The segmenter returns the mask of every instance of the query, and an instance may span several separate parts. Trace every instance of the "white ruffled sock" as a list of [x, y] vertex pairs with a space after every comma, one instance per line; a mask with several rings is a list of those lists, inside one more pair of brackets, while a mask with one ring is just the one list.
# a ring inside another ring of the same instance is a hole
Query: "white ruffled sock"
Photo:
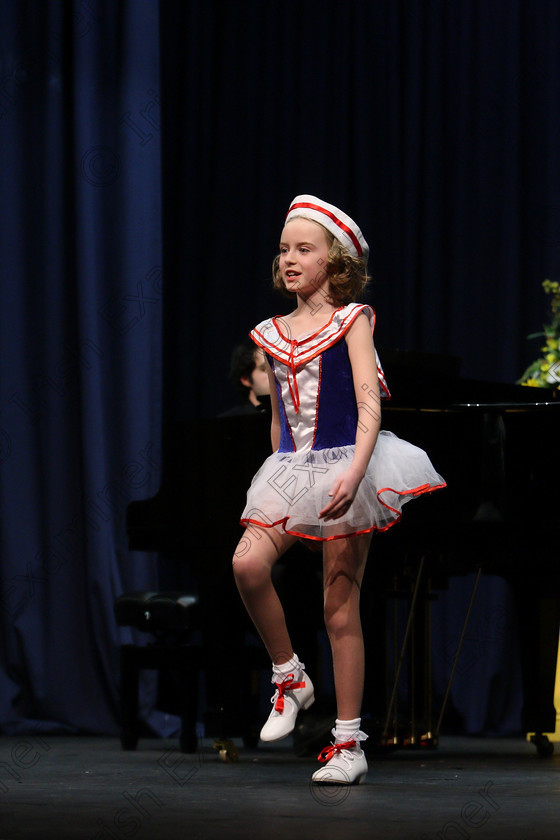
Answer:
[[366, 740], [368, 736], [364, 733], [360, 731], [361, 718], [358, 718], [350, 720], [345, 720], [335, 719], [335, 728], [331, 731], [335, 738], [335, 743], [344, 743], [352, 740], [356, 741], [357, 748], [360, 749], [360, 742]]
[[305, 666], [299, 659], [295, 652], [289, 661], [280, 665], [273, 664], [272, 683], [282, 682], [289, 674], [293, 674], [294, 681], [297, 682], [301, 680]]

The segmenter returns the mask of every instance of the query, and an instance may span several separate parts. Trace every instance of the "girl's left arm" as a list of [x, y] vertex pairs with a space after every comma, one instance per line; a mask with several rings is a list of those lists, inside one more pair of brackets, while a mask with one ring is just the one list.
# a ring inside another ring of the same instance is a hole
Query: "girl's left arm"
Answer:
[[355, 455], [351, 465], [364, 475], [376, 443], [381, 423], [380, 394], [376, 355], [369, 320], [365, 317], [358, 317], [348, 332], [347, 337], [348, 352], [352, 370], [354, 387], [358, 409], [358, 420], [356, 436]]
[[340, 475], [333, 485], [329, 494], [332, 499], [318, 515], [325, 520], [338, 518], [346, 511], [352, 502], [365, 473], [376, 443], [381, 421], [380, 397], [376, 355], [368, 317], [358, 317], [346, 335], [349, 357], [352, 369], [354, 387], [358, 409], [358, 418], [354, 456], [349, 468]]

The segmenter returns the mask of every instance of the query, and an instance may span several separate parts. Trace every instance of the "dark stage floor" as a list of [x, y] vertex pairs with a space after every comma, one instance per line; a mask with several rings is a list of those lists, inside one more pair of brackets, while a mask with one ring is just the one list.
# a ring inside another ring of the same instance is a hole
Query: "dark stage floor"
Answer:
[[313, 758], [295, 758], [289, 741], [256, 750], [241, 749], [238, 762], [227, 764], [220, 760], [210, 740], [204, 740], [197, 754], [180, 754], [175, 741], [141, 740], [137, 752], [122, 752], [118, 739], [50, 736], [0, 738], [0, 840], [79, 840], [120, 838], [235, 838], [292, 838], [360, 838], [411, 838], [415, 840], [488, 840], [492, 838], [555, 840], [560, 836], [560, 751], [549, 759], [539, 757], [534, 747], [521, 739], [444, 738], [437, 749], [427, 753], [400, 751], [370, 760], [370, 771], [365, 785], [349, 788], [310, 787], [309, 779], [317, 764]]

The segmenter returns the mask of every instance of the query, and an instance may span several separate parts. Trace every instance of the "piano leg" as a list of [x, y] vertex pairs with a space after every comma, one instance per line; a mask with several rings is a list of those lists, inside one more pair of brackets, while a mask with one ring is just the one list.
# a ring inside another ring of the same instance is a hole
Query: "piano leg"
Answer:
[[555, 731], [556, 725], [556, 710], [554, 704], [554, 695], [558, 646], [558, 635], [560, 620], [560, 599], [552, 597], [546, 597], [541, 594], [537, 599], [522, 597], [519, 602], [520, 626], [522, 634], [521, 655], [523, 673], [524, 699], [522, 714], [522, 731], [535, 733], [534, 742], [540, 755], [550, 755], [554, 749], [548, 747], [548, 739], [543, 738], [542, 733]]
[[246, 644], [246, 630], [250, 628], [247, 615], [232, 580], [228, 578], [212, 586], [207, 581], [200, 594], [204, 658], [203, 668], [205, 672], [206, 702], [204, 721], [206, 735], [224, 741], [241, 734], [246, 747], [257, 746], [260, 728], [258, 715], [259, 695], [258, 672], [264, 668], [269, 669], [270, 663], [263, 645], [253, 646]]
[[198, 740], [196, 730], [197, 725], [198, 695], [199, 682], [198, 677], [198, 667], [194, 675], [189, 665], [193, 655], [197, 655], [199, 651], [185, 650], [186, 655], [183, 657], [179, 648], [178, 666], [180, 711], [181, 723], [180, 746], [182, 753], [193, 753], [197, 752]]
[[139, 732], [139, 722], [138, 718], [139, 706], [139, 667], [136, 655], [136, 647], [132, 645], [122, 645], [120, 649], [121, 669], [121, 684], [120, 688], [121, 698], [121, 745], [124, 750], [135, 750], [138, 744]]

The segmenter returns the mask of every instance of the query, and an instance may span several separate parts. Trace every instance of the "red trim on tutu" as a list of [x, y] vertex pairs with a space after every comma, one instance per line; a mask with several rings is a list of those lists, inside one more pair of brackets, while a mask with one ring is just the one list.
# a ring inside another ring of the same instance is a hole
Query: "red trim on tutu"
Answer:
[[290, 516], [286, 516], [274, 522], [266, 523], [249, 518], [240, 520], [240, 524], [244, 526], [255, 525], [265, 528], [271, 528], [281, 525], [285, 533], [300, 539], [322, 542], [358, 536], [366, 533], [377, 532], [381, 533], [388, 530], [400, 521], [402, 517], [402, 512], [383, 501], [380, 494], [384, 492], [391, 492], [401, 496], [410, 496], [414, 498], [444, 488], [448, 485], [444, 482], [438, 485], [422, 485], [409, 491], [397, 491], [388, 487], [376, 492], [379, 502], [387, 509], [396, 514], [395, 520], [382, 527], [374, 525], [368, 528], [341, 534], [323, 537], [314, 536], [289, 529], [287, 526]]

